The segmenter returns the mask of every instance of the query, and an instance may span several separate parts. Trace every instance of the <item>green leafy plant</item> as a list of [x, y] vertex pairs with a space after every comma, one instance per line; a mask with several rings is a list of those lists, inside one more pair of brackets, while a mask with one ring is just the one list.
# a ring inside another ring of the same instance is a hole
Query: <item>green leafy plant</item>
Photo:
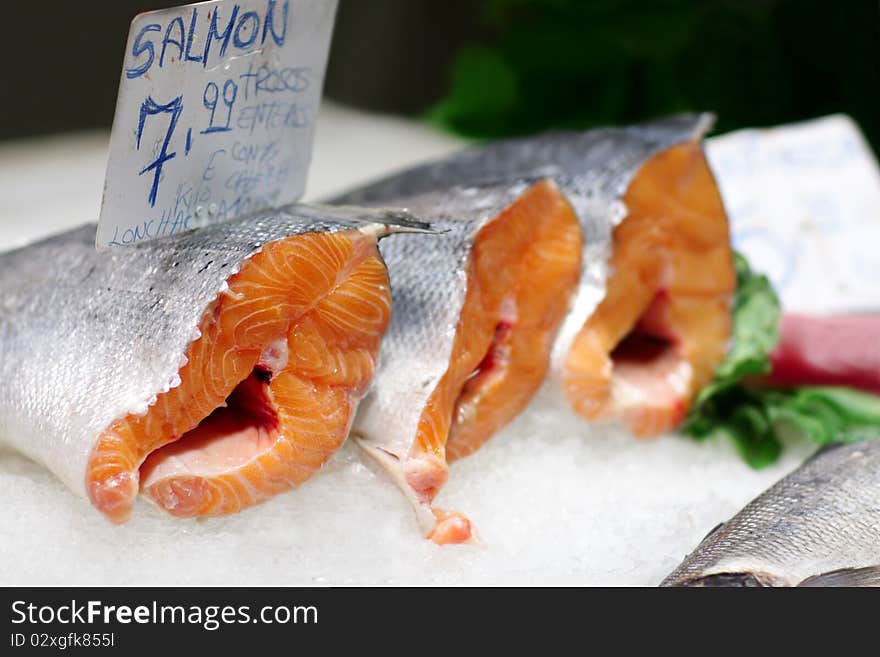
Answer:
[[880, 426], [880, 397], [847, 388], [816, 386], [802, 386], [789, 389], [767, 388], [759, 378], [771, 371], [770, 355], [779, 339], [780, 304], [767, 277], [753, 273], [744, 257], [736, 254], [737, 292], [733, 312], [732, 346], [725, 360], [718, 369], [712, 382], [699, 393], [684, 425], [684, 432], [699, 440], [722, 436], [732, 440], [745, 460], [753, 467], [760, 468], [775, 462], [782, 451], [781, 433], [785, 431], [794, 431], [820, 444], [854, 441], [876, 435]]
[[880, 90], [867, 82], [880, 76], [880, 10], [875, 2], [843, 2], [830, 6], [817, 0], [708, 0], [700, 3], [689, 0], [483, 0], [475, 5], [481, 8], [486, 32], [480, 41], [463, 46], [452, 63], [448, 92], [427, 114], [432, 121], [446, 129], [472, 137], [492, 138], [556, 128], [584, 128], [597, 125], [627, 123], [686, 110], [709, 110], [719, 115], [718, 130], [775, 124], [843, 111], [853, 116], [876, 146], [880, 143]]

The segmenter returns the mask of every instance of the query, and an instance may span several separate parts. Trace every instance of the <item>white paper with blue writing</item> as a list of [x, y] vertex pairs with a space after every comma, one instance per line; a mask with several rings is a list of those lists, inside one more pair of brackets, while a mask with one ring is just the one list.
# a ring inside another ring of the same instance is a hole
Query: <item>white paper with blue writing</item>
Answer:
[[729, 214], [734, 246], [746, 255], [755, 269], [769, 274], [787, 310], [822, 313], [870, 310], [880, 313], [880, 170], [872, 152], [857, 126], [846, 116], [838, 115], [776, 128], [743, 130], [709, 139], [707, 151]]
[[189, 229], [297, 200], [303, 194], [311, 152], [314, 124], [319, 107], [337, 0], [218, 0], [140, 14], [132, 22], [125, 55], [113, 129], [96, 245], [99, 249], [173, 235]]

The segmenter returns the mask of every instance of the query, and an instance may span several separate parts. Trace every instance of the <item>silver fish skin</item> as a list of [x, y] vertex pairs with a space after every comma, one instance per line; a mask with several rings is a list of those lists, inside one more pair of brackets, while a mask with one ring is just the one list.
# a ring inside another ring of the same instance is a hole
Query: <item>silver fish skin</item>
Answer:
[[74, 491], [87, 496], [85, 476], [87, 462], [99, 434], [118, 417], [145, 413], [159, 395], [180, 384], [179, 369], [186, 363], [186, 347], [199, 336], [199, 321], [228, 287], [226, 281], [267, 244], [294, 235], [355, 229], [380, 237], [397, 230], [426, 230], [426, 226], [399, 212], [350, 208], [334, 209], [318, 206], [292, 205], [282, 209], [214, 225], [169, 238], [97, 252], [94, 245], [96, 226], [86, 225], [0, 255], [0, 443], [44, 464]]
[[[382, 461], [415, 505], [423, 528], [428, 530], [433, 521], [429, 504], [407, 485], [405, 469], [416, 462], [405, 463], [424, 403], [445, 369], [464, 295], [462, 254], [481, 224], [532, 183], [549, 178], [559, 187], [576, 212], [583, 233], [582, 272], [575, 298], [553, 345], [551, 372], [559, 383], [572, 340], [604, 295], [613, 229], [627, 213], [622, 198], [637, 173], [649, 158], [675, 145], [700, 138], [713, 122], [709, 114], [689, 114], [631, 127], [548, 133], [532, 137], [511, 139], [471, 148], [446, 158], [407, 169], [332, 198], [331, 203], [398, 206], [411, 209], [438, 226], [453, 220], [459, 225], [446, 239], [427, 241], [398, 236], [384, 242], [380, 248], [388, 265], [395, 309], [372, 390], [362, 404], [353, 430], [361, 445]], [[494, 199], [501, 190], [501, 203]]]
[[[468, 289], [466, 268], [477, 232], [526, 190], [527, 183], [515, 183], [504, 186], [455, 188], [394, 199], [393, 204], [427, 220], [438, 233], [429, 239], [417, 234], [400, 234], [380, 242], [380, 252], [388, 269], [391, 286], [393, 311], [371, 388], [362, 401], [352, 428], [352, 435], [364, 449], [382, 464], [413, 505], [422, 530], [427, 534], [436, 522], [429, 501], [420, 497], [407, 482], [407, 469], [418, 464], [407, 460], [416, 437], [420, 418], [436, 386], [449, 367], [457, 327]], [[445, 470], [445, 462], [422, 465], [427, 469], [433, 466]]]
[[880, 586], [880, 440], [822, 448], [801, 466], [751, 502], [732, 519], [715, 530], [662, 582], [660, 586]]
[[630, 126], [598, 128], [585, 131], [553, 131], [534, 136], [508, 139], [469, 148], [445, 158], [406, 169], [336, 196], [329, 202], [371, 206], [381, 204], [398, 205], [404, 197], [456, 187], [506, 185], [519, 181], [534, 181], [544, 178], [551, 178], [565, 194], [578, 216], [584, 236], [583, 267], [581, 282], [571, 311], [560, 331], [553, 353], [554, 371], [558, 374], [575, 335], [604, 296], [613, 228], [627, 215], [622, 198], [630, 183], [647, 160], [670, 147], [701, 138], [714, 124], [714, 116], [707, 113], [686, 113]]

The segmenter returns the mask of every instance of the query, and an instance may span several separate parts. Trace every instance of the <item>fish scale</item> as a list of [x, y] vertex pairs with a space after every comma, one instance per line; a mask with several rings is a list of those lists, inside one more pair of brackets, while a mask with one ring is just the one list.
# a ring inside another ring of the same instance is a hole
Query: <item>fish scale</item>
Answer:
[[[550, 341], [539, 337], [555, 333], [567, 308], [579, 274], [581, 237], [573, 212], [552, 182], [515, 181], [503, 184], [470, 185], [396, 198], [391, 202], [429, 220], [439, 234], [427, 240], [415, 235], [396, 235], [379, 247], [389, 269], [394, 309], [372, 388], [363, 401], [351, 431], [361, 446], [382, 463], [412, 503], [423, 531], [437, 542], [461, 542], [473, 538], [469, 522], [463, 515], [435, 509], [430, 504], [447, 477], [447, 439], [456, 440], [456, 428], [469, 427], [468, 449], [474, 449], [495, 431], [474, 425], [481, 421], [501, 426], [514, 417], [540, 385], [549, 362]], [[524, 338], [533, 363], [525, 376], [509, 370], [524, 358], [499, 359], [498, 377], [518, 393], [484, 401], [476, 394], [466, 397], [495, 342], [496, 329], [514, 298], [528, 305], [520, 310], [530, 316], [515, 324], [513, 333]], [[545, 272], [527, 270], [529, 257], [541, 262], [545, 248], [552, 249], [546, 257], [557, 262]], [[546, 282], [544, 290], [523, 293], [524, 281], [530, 275]], [[570, 244], [567, 250], [554, 242], [562, 236]], [[456, 413], [464, 403], [473, 413]], [[550, 301], [536, 301], [544, 293]]]
[[394, 203], [409, 196], [456, 187], [507, 184], [517, 180], [535, 180], [546, 177], [555, 181], [563, 191], [579, 217], [584, 237], [583, 279], [574, 311], [561, 331], [560, 348], [567, 342], [566, 336], [579, 328], [598, 302], [605, 283], [612, 230], [624, 217], [627, 210], [621, 200], [627, 187], [646, 160], [672, 146], [701, 136], [711, 128], [714, 118], [710, 113], [679, 115], [632, 126], [600, 128], [586, 131], [554, 131], [531, 137], [511, 138], [471, 148], [436, 161], [418, 165], [333, 197], [331, 203], [370, 205]]
[[399, 439], [392, 449], [397, 453], [405, 453], [408, 439], [415, 434], [420, 416], [439, 379], [448, 367], [456, 329], [467, 290], [465, 269], [474, 237], [482, 226], [526, 189], [524, 184], [507, 188], [468, 188], [444, 193], [442, 199], [432, 193], [395, 201], [414, 214], [430, 218], [431, 224], [439, 233], [426, 242], [424, 236], [400, 234], [382, 244], [380, 251], [394, 278], [392, 286], [393, 314], [384, 342], [384, 355], [380, 354], [374, 387], [364, 400], [354, 429], [369, 436], [385, 432]]
[[259, 214], [161, 240], [99, 253], [94, 248], [95, 225], [86, 225], [0, 256], [0, 343], [4, 352], [0, 365], [0, 441], [47, 466], [75, 492], [86, 495], [85, 472], [98, 435], [120, 417], [142, 415], [165, 393], [179, 386], [188, 346], [200, 337], [200, 322], [217, 304], [232, 277], [266, 245], [301, 236], [352, 231], [375, 238], [396, 230], [423, 230], [427, 228], [403, 213], [352, 208], [334, 209], [293, 204], [277, 212]]
[[[581, 234], [580, 283], [560, 327], [544, 327], [551, 344], [523, 341], [523, 323], [540, 321], [543, 311], [522, 312], [508, 303], [494, 324], [475, 329], [496, 334], [494, 339], [479, 335], [489, 349], [455, 401], [444, 396], [431, 414], [448, 451], [435, 450], [437, 458], [468, 456], [527, 403], [526, 387], [514, 398], [511, 381], [545, 375], [548, 359], [555, 379], [580, 413], [587, 414], [580, 402], [605, 385], [620, 410], [613, 419], [625, 419], [639, 435], [657, 434], [681, 420], [696, 386], [721, 360], [729, 333], [730, 303], [734, 281], [726, 216], [698, 141], [714, 120], [708, 114], [685, 114], [630, 127], [554, 132], [476, 146], [440, 160], [412, 167], [332, 198], [331, 202], [413, 207], [440, 226], [441, 218], [459, 225], [446, 240], [458, 240], [475, 262], [487, 255], [477, 246], [469, 226], [476, 206], [490, 204], [484, 219], [518, 203], [530, 189], [551, 183], [575, 212]], [[362, 442], [389, 470], [416, 506], [424, 529], [433, 521], [424, 504], [445, 478], [445, 462], [414, 471], [408, 485], [401, 460], [411, 460], [413, 428], [435, 382], [458, 365], [448, 350], [456, 335], [474, 334], [458, 316], [468, 289], [464, 261], [434, 259], [444, 242], [412, 241], [401, 235], [383, 243], [396, 307], [373, 392], [367, 397], [354, 427]], [[651, 315], [654, 329], [668, 325], [686, 328], [668, 340], [679, 340], [661, 361], [662, 369], [624, 363], [614, 384], [603, 379], [616, 344], [623, 341], [623, 334], [598, 350], [600, 358], [586, 359], [586, 375], [572, 387], [567, 376], [581, 354], [591, 356], [589, 334], [585, 345], [573, 344], [607, 296], [609, 272], [640, 280], [639, 263], [623, 262], [615, 273], [610, 260], [617, 248], [618, 228], [637, 226], [629, 232], [629, 254], [649, 261], [663, 249], [637, 247], [682, 238], [677, 257], [687, 266], [703, 255], [700, 229], [707, 228], [722, 257], [711, 262], [718, 282], [707, 300], [677, 299], [665, 305], [651, 300], [662, 296], [664, 280], [644, 284], [639, 297], [618, 286], [612, 299], [641, 299], [644, 308], [610, 308], [592, 333], [604, 336], [616, 320], [632, 331], [639, 329], [639, 315]], [[562, 294], [545, 283], [551, 278], [565, 279], [564, 271], [549, 272], [567, 256], [539, 256], [551, 240], [545, 234], [531, 252], [535, 259], [512, 288], [528, 288], [530, 280], [543, 276], [545, 290], [532, 290], [531, 296]], [[669, 186], [656, 193], [660, 216], [636, 216], [635, 210], [651, 210], [652, 176], [661, 176], [673, 170]], [[708, 196], [710, 212], [685, 226]], [[507, 413], [487, 418], [487, 407], [507, 405]], [[683, 212], [669, 212], [668, 204], [681, 201]], [[641, 190], [641, 198], [628, 198], [633, 189]], [[500, 190], [506, 194], [502, 202], [492, 197]], [[447, 281], [450, 270], [463, 278]], [[678, 222], [665, 219], [664, 214], [677, 214]], [[697, 243], [696, 258], [687, 250]], [[640, 173], [650, 171], [646, 185]], [[717, 318], [714, 325], [700, 318]], [[635, 314], [620, 321], [627, 310]], [[420, 278], [437, 282], [427, 286]], [[701, 350], [701, 341], [713, 347]]]
[[774, 586], [818, 585], [824, 582], [836, 585], [880, 584], [880, 440], [822, 448], [801, 466], [751, 502], [732, 519], [715, 530], [662, 582], [661, 586], [751, 585]]
[[626, 188], [646, 160], [671, 146], [700, 137], [708, 131], [714, 122], [712, 114], [682, 114], [633, 126], [601, 128], [585, 131], [555, 131], [528, 137], [506, 139], [467, 149], [439, 160], [415, 166], [335, 196], [328, 202], [369, 206], [454, 187], [471, 187], [508, 185], [518, 180], [529, 181], [550, 178], [560, 186], [578, 215], [584, 237], [584, 267], [588, 285], [603, 285], [605, 269], [594, 265], [597, 259], [606, 260], [612, 229], [624, 218], [626, 210], [621, 200]]

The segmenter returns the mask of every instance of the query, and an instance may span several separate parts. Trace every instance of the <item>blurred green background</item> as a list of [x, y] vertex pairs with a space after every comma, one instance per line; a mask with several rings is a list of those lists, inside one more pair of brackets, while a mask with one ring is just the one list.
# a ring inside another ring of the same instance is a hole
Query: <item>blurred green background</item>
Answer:
[[[701, 2], [680, 0], [341, 0], [325, 88], [327, 97], [366, 109], [424, 117], [448, 129], [474, 137], [491, 137], [555, 127], [631, 122], [684, 109], [712, 110], [719, 115], [718, 130], [775, 124], [842, 111], [855, 117], [877, 150], [880, 145], [880, 3], [876, 0], [709, 0]], [[180, 3], [157, 0], [118, 0], [90, 5], [60, 1], [44, 3], [9, 3], [4, 40], [3, 78], [5, 102], [0, 104], [0, 139], [111, 125], [128, 23], [136, 12]]]
[[461, 132], [481, 136], [526, 132], [549, 126], [587, 126], [599, 123], [627, 122], [686, 109], [708, 109], [719, 114], [718, 129], [779, 123], [835, 112], [847, 112], [857, 119], [876, 147], [880, 140], [880, 4], [875, 0], [799, 1], [791, 0], [634, 2], [625, 0], [483, 0], [482, 17], [492, 29], [492, 38], [460, 49], [454, 62], [450, 95], [431, 110], [432, 118]]

